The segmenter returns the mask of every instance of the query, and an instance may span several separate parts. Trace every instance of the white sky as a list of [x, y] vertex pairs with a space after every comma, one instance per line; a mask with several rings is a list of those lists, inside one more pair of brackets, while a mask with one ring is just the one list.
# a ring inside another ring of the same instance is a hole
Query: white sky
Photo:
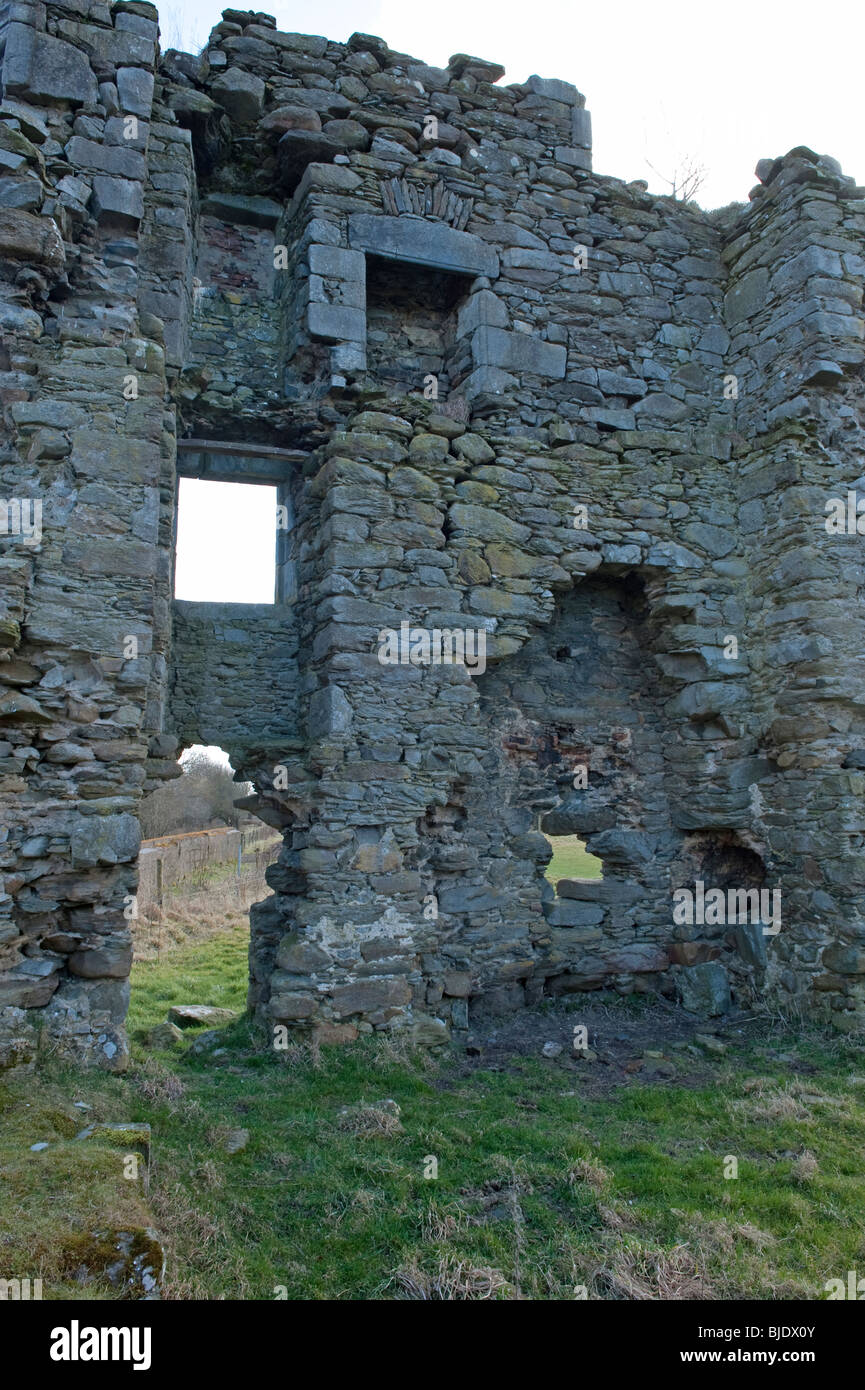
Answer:
[[175, 594], [178, 599], [217, 602], [274, 603], [277, 507], [276, 488], [262, 485], [232, 484], [181, 478], [178, 513]]
[[[435, 0], [434, 4], [396, 0], [322, 0], [315, 4], [261, 3], [283, 30], [316, 33], [344, 42], [354, 30], [378, 34], [394, 49], [443, 67], [452, 53], [467, 52], [505, 65], [504, 83], [524, 81], [531, 73], [572, 81], [585, 95], [593, 118], [594, 166], [598, 172], [627, 179], [646, 178], [654, 191], [668, 191], [645, 157], [664, 176], [688, 157], [707, 167], [707, 177], [698, 200], [707, 208], [747, 200], [757, 160], [804, 144], [839, 159], [845, 172], [865, 181], [861, 67], [865, 34], [865, 6], [857, 0], [726, 0], [714, 5], [705, 0], [632, 0], [584, 5], [574, 0], [475, 0]], [[159, 0], [164, 44], [198, 50], [221, 17], [221, 0]]]

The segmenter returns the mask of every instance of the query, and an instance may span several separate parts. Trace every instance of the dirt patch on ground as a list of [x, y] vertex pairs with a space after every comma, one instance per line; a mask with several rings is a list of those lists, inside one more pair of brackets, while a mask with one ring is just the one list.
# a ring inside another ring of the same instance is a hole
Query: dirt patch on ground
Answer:
[[580, 1093], [593, 1097], [625, 1084], [642, 1084], [699, 1087], [709, 1084], [719, 1065], [736, 1048], [765, 1043], [765, 1056], [784, 1062], [792, 1072], [808, 1074], [816, 1068], [771, 1043], [772, 1023], [764, 1017], [742, 1012], [710, 1020], [698, 1018], [662, 1000], [630, 1005], [624, 1001], [582, 1000], [576, 1006], [573, 1001], [549, 1002], [484, 1025], [483, 1034], [471, 1034], [458, 1064], [458, 1076], [465, 1077], [478, 1070], [496, 1071], [513, 1070], [523, 1059], [534, 1058], [579, 1082]]

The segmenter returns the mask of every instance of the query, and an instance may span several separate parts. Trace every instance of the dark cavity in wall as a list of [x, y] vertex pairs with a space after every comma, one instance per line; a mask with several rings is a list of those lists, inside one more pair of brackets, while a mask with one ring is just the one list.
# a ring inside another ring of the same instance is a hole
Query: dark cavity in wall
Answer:
[[425, 376], [436, 376], [439, 396], [444, 397], [454, 383], [452, 379], [457, 309], [468, 293], [472, 281], [467, 277], [367, 256], [367, 335], [368, 369], [382, 383], [405, 390], [423, 390]]

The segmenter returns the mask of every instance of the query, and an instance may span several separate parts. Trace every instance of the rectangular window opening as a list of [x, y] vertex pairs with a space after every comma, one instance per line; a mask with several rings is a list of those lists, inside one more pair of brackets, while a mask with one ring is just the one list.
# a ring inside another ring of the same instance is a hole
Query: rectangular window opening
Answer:
[[277, 537], [286, 533], [286, 508], [279, 506], [277, 486], [214, 481], [185, 477], [179, 479], [175, 564], [174, 597], [178, 600], [225, 603], [272, 604], [287, 595], [277, 595]]

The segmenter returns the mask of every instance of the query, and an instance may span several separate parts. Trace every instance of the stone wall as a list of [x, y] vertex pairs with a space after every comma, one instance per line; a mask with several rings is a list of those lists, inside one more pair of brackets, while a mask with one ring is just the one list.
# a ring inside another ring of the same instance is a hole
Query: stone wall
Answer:
[[[661, 991], [708, 1010], [767, 997], [853, 1027], [865, 1011], [861, 539], [826, 529], [826, 503], [861, 486], [865, 200], [835, 162], [803, 148], [761, 164], [749, 205], [708, 214], [591, 170], [591, 123], [576, 87], [550, 78], [503, 86], [498, 65], [462, 54], [436, 69], [361, 33], [344, 43], [277, 31], [270, 16], [228, 9], [201, 57], [157, 50], [157, 11], [139, 0], [9, 0], [0, 7], [0, 398], [4, 420], [0, 724], [0, 1006], [17, 1054], [43, 1035], [81, 1060], [121, 1067], [140, 796], [176, 771], [177, 748], [193, 741], [218, 742], [257, 789], [250, 806], [286, 840], [252, 920], [250, 1003], [262, 1017], [348, 1040], [361, 1030], [410, 1026], [429, 1040], [551, 993], [602, 987]], [[172, 602], [177, 474], [275, 482], [285, 512], [274, 607]], [[782, 927], [675, 921], [672, 893], [699, 880], [708, 887], [781, 890]], [[485, 635], [487, 668], [381, 663], [380, 632], [402, 625]], [[601, 884], [545, 885], [545, 830], [581, 834], [605, 865]]]

